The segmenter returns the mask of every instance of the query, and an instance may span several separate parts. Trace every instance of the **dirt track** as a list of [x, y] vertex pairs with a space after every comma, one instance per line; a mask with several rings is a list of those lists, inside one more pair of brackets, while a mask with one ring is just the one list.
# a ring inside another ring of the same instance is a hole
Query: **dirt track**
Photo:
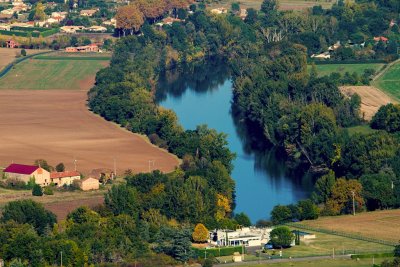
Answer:
[[392, 99], [380, 90], [372, 86], [342, 86], [340, 89], [344, 95], [349, 96], [356, 93], [361, 97], [361, 111], [364, 116], [364, 120], [370, 120], [380, 107], [389, 103], [395, 103]]
[[[90, 112], [86, 106], [86, 90], [67, 91], [57, 90], [40, 91], [28, 90], [0, 90], [0, 166], [5, 166], [12, 162], [32, 164], [34, 160], [40, 158], [47, 159], [50, 164], [55, 165], [62, 161], [68, 170], [73, 170], [73, 160], [76, 159], [79, 172], [87, 173], [96, 168], [108, 168], [113, 169], [115, 158], [118, 175], [127, 169], [131, 169], [136, 172], [149, 171], [149, 160], [154, 160], [154, 165], [150, 166], [151, 170], [158, 169], [166, 172], [174, 169], [178, 162], [176, 157], [148, 143], [143, 137], [129, 132], [110, 122]], [[82, 82], [90, 86], [88, 80]]]

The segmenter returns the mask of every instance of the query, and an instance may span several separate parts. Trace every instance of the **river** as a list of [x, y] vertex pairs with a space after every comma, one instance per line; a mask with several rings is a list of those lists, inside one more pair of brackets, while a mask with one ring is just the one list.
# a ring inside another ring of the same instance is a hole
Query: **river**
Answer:
[[209, 62], [205, 63], [187, 66], [182, 70], [178, 69], [167, 73], [160, 78], [156, 98], [159, 105], [175, 111], [182, 126], [186, 129], [195, 129], [197, 125], [204, 124], [228, 135], [229, 149], [237, 155], [233, 163], [232, 177], [236, 182], [236, 213], [244, 212], [249, 216], [253, 223], [260, 219], [269, 219], [272, 208], [278, 204], [291, 204], [309, 196], [311, 185], [311, 177], [303, 177], [302, 173], [298, 174], [287, 168], [285, 161], [279, 158], [273, 149], [257, 149], [251, 142], [244, 125], [233, 116], [231, 111], [232, 93], [232, 82], [229, 67], [221, 62]]

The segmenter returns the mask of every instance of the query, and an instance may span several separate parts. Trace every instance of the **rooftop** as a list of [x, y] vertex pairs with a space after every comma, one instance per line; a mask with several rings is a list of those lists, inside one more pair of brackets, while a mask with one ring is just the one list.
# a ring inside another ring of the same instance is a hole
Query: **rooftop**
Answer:
[[10, 165], [5, 169], [4, 168], [3, 172], [13, 173], [30, 175], [31, 174], [36, 171], [39, 167], [37, 166], [28, 165], [18, 164], [14, 164], [14, 163]]

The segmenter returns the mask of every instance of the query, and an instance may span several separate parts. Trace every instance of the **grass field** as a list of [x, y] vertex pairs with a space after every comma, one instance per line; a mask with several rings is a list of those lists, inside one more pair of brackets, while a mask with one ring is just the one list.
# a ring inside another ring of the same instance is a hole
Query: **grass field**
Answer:
[[396, 63], [398, 64], [395, 64], [389, 68], [386, 72], [375, 81], [375, 86], [376, 86], [384, 91], [393, 98], [398, 101], [400, 101], [400, 62]]
[[346, 233], [355, 234], [361, 236], [394, 242], [398, 242], [400, 239], [400, 208], [395, 210], [388, 210], [369, 212], [360, 213], [355, 216], [349, 215], [325, 217], [322, 217], [316, 220], [304, 221], [301, 224], [317, 228], [338, 231]]
[[360, 134], [369, 134], [374, 132], [377, 131], [373, 129], [368, 125], [359, 125], [361, 126], [356, 126], [347, 128], [348, 131], [350, 135], [353, 135], [357, 133]]
[[[323, 76], [328, 75], [334, 72], [338, 72], [339, 73], [344, 74], [347, 72], [351, 73], [351, 74], [355, 72], [360, 75], [362, 75], [365, 69], [374, 69], [377, 73], [384, 65], [385, 64], [375, 63], [371, 63], [369, 64], [324, 64], [316, 65], [317, 70], [319, 76]], [[311, 67], [309, 64], [308, 68], [310, 71]]]
[[87, 87], [87, 83], [93, 84], [93, 78], [97, 71], [107, 65], [109, 61], [89, 60], [64, 60], [62, 57], [61, 60], [44, 60], [33, 58], [16, 65], [7, 75], [0, 79], [0, 89], [28, 89], [33, 90], [66, 89], [70, 90], [77, 89], [83, 89]]
[[[373, 263], [379, 264], [386, 259], [384, 258], [380, 258], [376, 259], [358, 259], [360, 260], [352, 259], [331, 259], [327, 260], [305, 261], [298, 261], [279, 263], [281, 262], [275, 262], [271, 261], [270, 263], [260, 264], [255, 263], [243, 264], [239, 265], [242, 267], [258, 267], [262, 266], [285, 267], [293, 267], [291, 266], [300, 267], [319, 266], [328, 267], [351, 267], [355, 266], [360, 267], [371, 267]], [[389, 260], [393, 260], [390, 257]]]
[[[332, 5], [334, 1], [317, 1], [309, 0], [311, 1], [303, 0], [279, 0], [279, 8], [282, 10], [304, 10], [308, 8], [312, 7], [316, 5], [320, 5], [324, 8], [330, 8]], [[211, 8], [220, 7], [224, 6], [222, 7], [230, 8], [231, 3], [234, 2], [240, 2], [241, 8], [253, 8], [257, 10], [259, 10], [261, 6], [263, 0], [243, 0], [239, 1], [231, 0], [223, 0], [216, 3], [212, 3], [210, 6]]]
[[[0, 70], [1, 70], [9, 64], [13, 62], [13, 61], [17, 59], [16, 57], [17, 53], [19, 56], [21, 49], [14, 49], [4, 48], [0, 48]], [[40, 50], [26, 49], [27, 55], [31, 55], [47, 51], [48, 50]]]

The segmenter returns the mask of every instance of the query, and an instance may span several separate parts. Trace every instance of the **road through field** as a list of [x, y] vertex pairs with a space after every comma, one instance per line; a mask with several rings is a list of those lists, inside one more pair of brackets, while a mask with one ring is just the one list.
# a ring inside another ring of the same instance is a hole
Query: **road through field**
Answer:
[[166, 172], [173, 170], [178, 163], [177, 157], [150, 144], [141, 136], [128, 132], [117, 125], [107, 121], [89, 111], [86, 106], [87, 90], [0, 90], [0, 166], [5, 166], [12, 162], [32, 164], [35, 159], [42, 158], [48, 160], [53, 166], [60, 162], [64, 163], [69, 170], [73, 169], [73, 160], [77, 159], [77, 167], [80, 172], [87, 173], [96, 168], [108, 168], [113, 169], [115, 158], [118, 174], [130, 168], [136, 172], [149, 170], [149, 160], [152, 161], [150, 169], [159, 169]]

